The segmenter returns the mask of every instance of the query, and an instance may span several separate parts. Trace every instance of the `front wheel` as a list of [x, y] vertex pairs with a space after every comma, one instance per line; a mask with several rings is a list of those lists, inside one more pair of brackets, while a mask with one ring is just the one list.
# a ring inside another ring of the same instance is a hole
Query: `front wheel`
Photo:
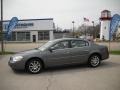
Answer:
[[27, 63], [26, 67], [28, 72], [33, 73], [31, 74], [36, 74], [40, 72], [42, 69], [42, 62], [41, 64], [40, 60], [36, 59], [32, 59]]
[[101, 62], [100, 57], [101, 56], [96, 55], [92, 55], [89, 59], [88, 64], [90, 65], [88, 66], [95, 67], [99, 66]]

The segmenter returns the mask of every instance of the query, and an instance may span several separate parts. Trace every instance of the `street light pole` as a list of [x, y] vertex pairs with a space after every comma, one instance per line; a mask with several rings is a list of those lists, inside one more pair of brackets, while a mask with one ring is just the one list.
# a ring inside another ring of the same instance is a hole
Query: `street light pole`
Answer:
[[76, 22], [72, 21], [73, 25], [73, 39], [74, 37], [74, 23]]
[[3, 0], [1, 0], [1, 24], [0, 22], [1, 26], [0, 24], [1, 28], [1, 51], [3, 54], [4, 50], [4, 46], [3, 35]]
[[96, 31], [94, 31], [95, 30], [94, 27], [94, 21], [92, 21], [93, 27], [93, 38], [95, 39], [96, 37]]

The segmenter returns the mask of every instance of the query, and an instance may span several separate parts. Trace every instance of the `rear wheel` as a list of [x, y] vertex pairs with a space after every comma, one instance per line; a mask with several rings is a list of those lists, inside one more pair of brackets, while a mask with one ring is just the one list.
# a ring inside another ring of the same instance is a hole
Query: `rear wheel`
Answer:
[[90, 57], [88, 62], [89, 66], [94, 67], [95, 67], [99, 66], [101, 62], [100, 57], [101, 56], [94, 54], [96, 55], [93, 55]]
[[34, 74], [40, 73], [43, 67], [42, 68], [42, 64], [40, 60], [36, 58], [33, 58], [35, 59], [31, 59], [30, 62], [29, 60], [26, 66], [27, 71]]

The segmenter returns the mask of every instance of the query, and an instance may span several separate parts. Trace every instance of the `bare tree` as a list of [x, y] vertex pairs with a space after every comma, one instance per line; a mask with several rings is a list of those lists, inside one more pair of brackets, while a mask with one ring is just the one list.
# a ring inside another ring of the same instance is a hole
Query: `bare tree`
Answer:
[[94, 26], [86, 26], [83, 24], [80, 26], [79, 26], [77, 30], [81, 32], [80, 33], [81, 35], [85, 35], [85, 33], [88, 35], [98, 38], [99, 38], [100, 29], [100, 25], [98, 23], [97, 25], [93, 27]]

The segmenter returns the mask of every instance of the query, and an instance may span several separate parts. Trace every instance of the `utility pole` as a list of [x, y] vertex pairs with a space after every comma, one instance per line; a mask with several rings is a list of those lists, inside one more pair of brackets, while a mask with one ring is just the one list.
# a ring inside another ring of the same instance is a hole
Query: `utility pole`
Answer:
[[1, 51], [3, 54], [4, 50], [4, 42], [3, 38], [4, 40], [3, 35], [3, 0], [1, 0], [1, 24], [0, 22], [1, 26], [0, 24], [1, 28]]
[[74, 37], [74, 23], [76, 22], [72, 21], [73, 27], [73, 39]]
[[87, 26], [85, 22], [84, 25], [84, 33], [85, 37], [83, 38], [87, 39]]

